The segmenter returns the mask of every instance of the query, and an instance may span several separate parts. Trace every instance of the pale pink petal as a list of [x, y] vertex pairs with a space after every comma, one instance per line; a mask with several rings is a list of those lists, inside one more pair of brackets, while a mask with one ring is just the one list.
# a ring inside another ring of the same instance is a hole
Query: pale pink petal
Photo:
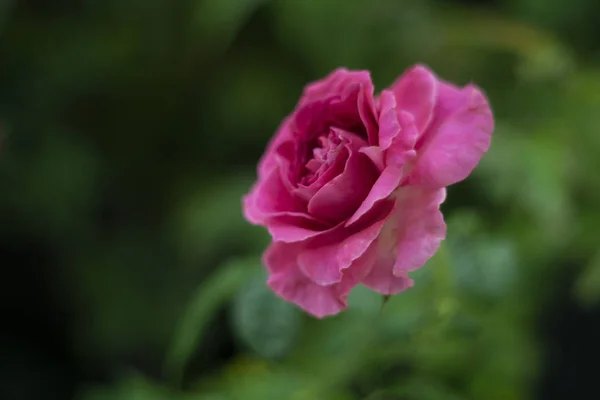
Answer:
[[410, 184], [433, 188], [448, 186], [464, 179], [471, 173], [489, 147], [494, 124], [492, 113], [487, 100], [481, 91], [476, 86], [468, 86], [464, 89], [460, 89], [448, 84], [440, 84], [439, 96], [435, 111], [435, 117], [430, 127], [417, 144], [417, 160], [410, 178]]
[[351, 154], [342, 173], [323, 186], [312, 198], [308, 204], [308, 210], [309, 214], [319, 219], [333, 223], [337, 223], [349, 217], [358, 208], [369, 192], [373, 184], [377, 180], [378, 171], [369, 158], [360, 152], [356, 152]]
[[398, 190], [396, 221], [396, 248], [397, 256], [393, 274], [400, 276], [405, 271], [410, 271], [420, 268], [435, 254], [446, 234], [446, 226], [439, 206], [445, 201], [446, 192], [445, 188], [432, 190], [416, 188], [407, 186]]
[[433, 73], [426, 67], [421, 65], [417, 65], [404, 73], [389, 89], [395, 94], [398, 109], [409, 112], [414, 118], [416, 126], [419, 132], [423, 132], [429, 125], [433, 117], [434, 109], [437, 93], [437, 79]]
[[267, 284], [277, 295], [290, 302], [295, 304], [311, 315], [320, 318], [336, 314], [348, 306], [338, 297], [334, 287], [324, 287], [316, 284], [303, 275], [297, 267], [284, 274], [274, 274], [269, 277]]
[[413, 286], [413, 280], [409, 278], [406, 272], [397, 276], [393, 274], [393, 267], [395, 260], [393, 259], [383, 257], [376, 260], [374, 265], [369, 274], [362, 280], [362, 284], [379, 293], [385, 295], [394, 295], [410, 288]]
[[298, 263], [301, 270], [312, 280], [321, 285], [329, 285], [340, 281], [344, 270], [348, 267], [365, 252], [370, 245], [378, 236], [393, 207], [393, 201], [376, 208], [371, 215], [379, 214], [376, 218], [369, 220], [350, 229], [345, 228], [341, 225], [307, 244], [306, 248], [301, 251], [298, 257]]
[[446, 227], [439, 207], [445, 198], [445, 189], [432, 190], [406, 186], [398, 190], [395, 208], [392, 216], [386, 222], [377, 240], [378, 250], [378, 260], [368, 276], [362, 280], [365, 285], [385, 295], [395, 294], [413, 285], [406, 272], [422, 267], [434, 254], [445, 236]]
[[269, 272], [268, 285], [275, 293], [284, 299], [297, 305], [308, 313], [318, 318], [334, 315], [347, 308], [347, 297], [349, 293], [369, 272], [377, 255], [375, 246], [371, 246], [363, 255], [354, 261], [350, 267], [345, 270], [339, 283], [327, 286], [319, 285], [304, 275], [296, 263], [297, 256], [303, 245], [302, 243], [289, 244], [274, 242], [266, 251], [263, 260]]

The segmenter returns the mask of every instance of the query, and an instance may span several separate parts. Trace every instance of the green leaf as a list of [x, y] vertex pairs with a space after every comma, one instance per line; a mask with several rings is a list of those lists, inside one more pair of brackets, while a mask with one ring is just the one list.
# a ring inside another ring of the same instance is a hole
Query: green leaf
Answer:
[[233, 324], [236, 332], [245, 345], [262, 357], [272, 359], [284, 357], [294, 344], [300, 325], [301, 314], [296, 307], [278, 297], [267, 287], [265, 274], [261, 274], [261, 276], [251, 280], [239, 291], [233, 306]]
[[236, 260], [222, 266], [198, 288], [182, 317], [178, 326], [175, 331], [173, 340], [167, 353], [164, 367], [166, 375], [180, 385], [183, 376], [184, 370], [198, 344], [204, 330], [217, 309], [233, 296], [236, 292], [256, 271], [260, 264], [257, 257], [243, 260]]

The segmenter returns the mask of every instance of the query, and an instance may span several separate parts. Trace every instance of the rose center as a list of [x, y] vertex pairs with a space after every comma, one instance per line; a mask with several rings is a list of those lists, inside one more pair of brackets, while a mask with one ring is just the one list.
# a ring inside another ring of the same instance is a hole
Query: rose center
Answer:
[[316, 145], [312, 150], [312, 156], [304, 166], [305, 172], [299, 182], [304, 185], [309, 185], [312, 183], [325, 171], [334, 163], [342, 145], [342, 141], [338, 133], [331, 130], [327, 136], [323, 135], [318, 137]]

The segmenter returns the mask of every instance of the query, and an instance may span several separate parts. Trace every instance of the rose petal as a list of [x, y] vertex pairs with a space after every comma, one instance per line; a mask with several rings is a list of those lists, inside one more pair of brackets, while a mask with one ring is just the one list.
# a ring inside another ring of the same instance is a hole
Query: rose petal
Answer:
[[440, 84], [439, 97], [435, 112], [435, 117], [430, 127], [420, 139], [417, 145], [417, 160], [410, 178], [411, 184], [434, 188], [448, 186], [464, 179], [471, 173], [489, 147], [494, 126], [493, 117], [487, 100], [481, 91], [475, 86], [468, 86], [462, 90], [449, 84]]
[[[353, 224], [372, 208], [375, 203], [390, 196], [394, 190], [396, 190], [405, 174], [404, 169], [404, 164], [412, 162], [417, 153], [413, 150], [418, 135], [412, 115], [402, 111], [396, 114], [396, 110], [390, 109], [391, 115], [396, 122], [387, 124], [389, 135], [381, 132], [386, 130], [386, 124], [380, 125], [380, 143], [388, 145], [385, 157], [387, 167], [382, 172], [365, 199], [350, 219], [346, 222], [346, 226]], [[381, 98], [382, 104], [382, 110], [385, 105], [395, 103], [391, 94], [385, 95], [385, 91]]]
[[346, 86], [354, 82], [371, 82], [370, 73], [367, 71], [351, 71], [345, 68], [337, 68], [328, 75], [321, 79], [306, 85], [304, 89], [299, 102], [299, 106], [302, 106], [311, 102], [317, 101], [329, 96], [333, 93], [341, 93]]
[[379, 124], [379, 129], [378, 133], [379, 137], [379, 146], [381, 150], [385, 150], [392, 144], [392, 140], [400, 133], [401, 128], [397, 116], [398, 112], [396, 99], [392, 91], [385, 90], [380, 94]]
[[[298, 256], [298, 264], [305, 275], [315, 282], [321, 285], [329, 285], [340, 281], [344, 270], [348, 267], [366, 251], [369, 246], [378, 236], [386, 219], [391, 213], [393, 206], [393, 202], [389, 202], [376, 209], [370, 214], [372, 218], [367, 220], [362, 226], [356, 226], [350, 230], [341, 225], [324, 234], [316, 240], [312, 240]], [[373, 218], [376, 214], [378, 218]]]
[[446, 226], [439, 206], [445, 201], [446, 192], [445, 188], [432, 190], [415, 188], [409, 186], [399, 189], [397, 199], [396, 230], [396, 246], [397, 258], [394, 267], [394, 274], [399, 276], [405, 271], [410, 271], [420, 268], [435, 254], [446, 234]]
[[264, 181], [255, 184], [248, 195], [243, 198], [243, 212], [247, 220], [254, 224], [266, 225], [274, 240], [289, 241], [296, 241], [315, 236], [331, 227], [330, 225], [307, 214], [297, 198], [291, 195], [282, 180], [278, 169], [274, 169]]
[[412, 285], [412, 281], [408, 279], [407, 272], [421, 267], [434, 255], [445, 235], [446, 227], [439, 207], [445, 198], [445, 189], [432, 190], [406, 186], [398, 190], [394, 213], [387, 221], [381, 231], [378, 241], [378, 259], [369, 275], [363, 279], [363, 284], [385, 295], [394, 294], [406, 289]]
[[266, 250], [263, 261], [270, 273], [267, 284], [275, 293], [284, 299], [297, 305], [305, 311], [319, 318], [335, 314], [347, 307], [337, 292], [336, 287], [330, 286], [326, 287], [320, 286], [313, 282], [300, 271], [296, 262], [297, 252], [301, 245], [297, 244], [288, 244], [275, 242]]
[[377, 201], [384, 199], [391, 195], [392, 193], [398, 186], [402, 177], [402, 170], [392, 165], [392, 167], [385, 168], [373, 186], [365, 199], [356, 211], [346, 223], [345, 225], [349, 226], [357, 221], [372, 208]]
[[274, 292], [286, 300], [292, 302], [313, 316], [320, 318], [336, 314], [347, 307], [347, 297], [349, 293], [369, 272], [377, 255], [376, 246], [372, 246], [364, 252], [362, 256], [354, 261], [350, 267], [345, 270], [339, 283], [327, 286], [321, 286], [305, 276], [297, 264], [297, 255], [302, 248], [303, 244], [287, 244], [275, 242], [266, 251], [263, 260], [270, 273], [268, 285]]
[[291, 117], [286, 117], [282, 122], [272, 139], [268, 143], [265, 151], [258, 164], [258, 175], [259, 179], [264, 179], [277, 165], [277, 163], [275, 151], [284, 141], [292, 139], [292, 132], [290, 128]]
[[418, 65], [408, 70], [392, 85], [390, 89], [396, 97], [397, 109], [406, 111], [413, 115], [418, 132], [423, 132], [429, 125], [433, 116], [437, 93], [437, 79], [433, 73], [426, 67], [422, 65]]
[[[341, 128], [350, 128], [360, 124], [368, 137], [369, 144], [377, 145], [377, 121], [375, 115], [374, 89], [369, 71], [351, 71], [344, 68], [338, 68], [323, 79], [306, 86], [297, 107], [298, 110], [311, 103], [323, 101], [336, 96], [340, 98], [341, 103], [352, 105], [348, 112], [341, 111], [342, 115], [344, 114], [350, 117], [351, 126], [347, 126], [347, 122], [337, 126]], [[335, 113], [341, 112], [338, 108]]]
[[373, 94], [373, 86], [370, 82], [370, 84], [362, 87], [362, 91], [358, 98], [358, 112], [366, 130], [368, 142], [371, 145], [378, 145], [378, 124], [376, 118], [376, 109]]
[[293, 189], [292, 193], [308, 203], [313, 196], [325, 185], [336, 177], [343, 173], [347, 161], [349, 157], [349, 150], [343, 146], [333, 162], [314, 182], [307, 186], [299, 184], [297, 188]]
[[266, 218], [270, 215], [283, 212], [299, 212], [303, 211], [302, 207], [298, 202], [289, 192], [282, 180], [278, 169], [274, 169], [266, 176], [264, 180], [257, 182], [251, 189], [250, 193], [243, 198], [244, 216], [252, 223], [257, 224], [263, 224]]
[[378, 173], [377, 169], [368, 157], [358, 151], [350, 154], [343, 172], [326, 184], [316, 193], [308, 203], [308, 213], [319, 219], [333, 223], [337, 223], [349, 217], [359, 206], [366, 197], [377, 178]]
[[412, 279], [409, 278], [406, 272], [397, 276], [392, 273], [393, 269], [394, 260], [389, 258], [380, 258], [375, 263], [369, 274], [362, 280], [362, 284], [375, 291], [384, 295], [394, 295], [412, 287], [414, 283]]
[[378, 146], [367, 146], [358, 150], [367, 156], [371, 160], [378, 170], [382, 171], [385, 167], [384, 163], [383, 154], [381, 150]]
[[303, 213], [288, 213], [290, 212], [272, 216], [266, 220], [265, 224], [269, 232], [274, 240], [289, 243], [303, 241], [323, 234], [329, 230], [331, 226]]
[[417, 154], [414, 148], [416, 144], [419, 134], [412, 115], [404, 111], [399, 111], [397, 117], [401, 129], [398, 135], [393, 138], [392, 143], [386, 152], [385, 157], [385, 161], [386, 165], [399, 167], [404, 169], [407, 163], [411, 163], [415, 158]]

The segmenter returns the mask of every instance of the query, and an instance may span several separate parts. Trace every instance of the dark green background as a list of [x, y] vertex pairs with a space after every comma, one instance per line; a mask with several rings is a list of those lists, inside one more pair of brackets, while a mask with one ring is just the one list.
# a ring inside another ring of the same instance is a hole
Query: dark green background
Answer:
[[[0, 399], [155, 400], [293, 399], [446, 400], [459, 399], [494, 400], [594, 398], [600, 331], [600, 253], [598, 248], [600, 213], [600, 33], [598, 0], [500, 0], [494, 1], [370, 0], [1, 0], [0, 5], [0, 285], [2, 330], [0, 334]], [[314, 320], [272, 296], [264, 287], [259, 256], [269, 240], [264, 231], [243, 221], [239, 200], [254, 179], [256, 161], [279, 122], [293, 107], [305, 83], [320, 78], [338, 66], [370, 70], [378, 90], [391, 83], [406, 67], [423, 61], [442, 77], [460, 84], [476, 81], [487, 92], [498, 123], [489, 152], [471, 178], [451, 188], [443, 209], [450, 227], [444, 249], [415, 275], [416, 288], [389, 300], [381, 311], [381, 297], [361, 288], [352, 293], [350, 311], [325, 321]]]

